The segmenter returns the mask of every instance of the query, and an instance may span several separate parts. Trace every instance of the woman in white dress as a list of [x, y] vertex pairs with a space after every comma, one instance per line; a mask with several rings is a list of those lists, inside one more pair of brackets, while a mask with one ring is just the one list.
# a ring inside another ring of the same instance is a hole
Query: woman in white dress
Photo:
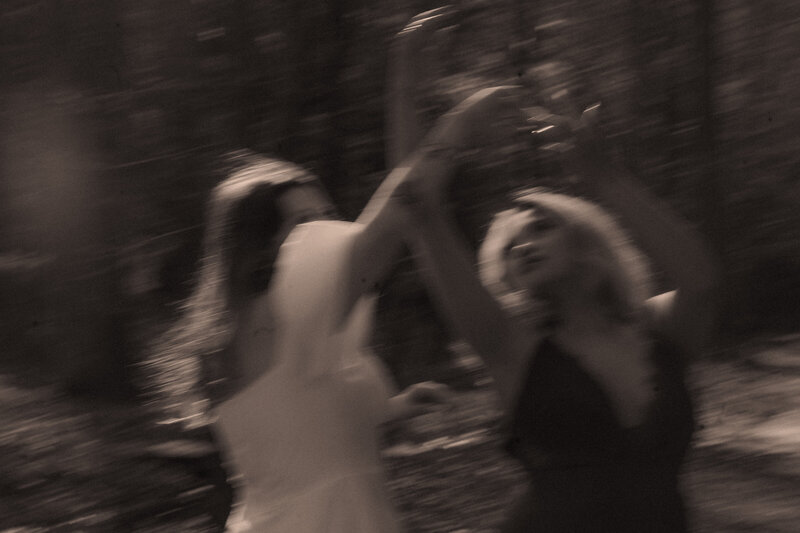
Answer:
[[[196, 366], [182, 364], [183, 371], [195, 372], [193, 380], [202, 382], [211, 402], [210, 412], [231, 472], [241, 477], [233, 513], [228, 521], [227, 531], [312, 533], [317, 531], [379, 533], [401, 531], [385, 483], [379, 447], [382, 424], [414, 415], [429, 402], [444, 399], [443, 385], [419, 383], [398, 394], [382, 363], [366, 349], [371, 323], [375, 286], [388, 271], [401, 248], [386, 193], [410, 171], [406, 168], [393, 173], [356, 223], [334, 220], [334, 210], [317, 180], [297, 165], [250, 154], [236, 155], [241, 168], [214, 189], [210, 203], [203, 258], [196, 290], [187, 303], [185, 316], [166, 343], [185, 357], [188, 351], [200, 357]], [[175, 406], [182, 420], [202, 424], [207, 406], [175, 396]]]
[[[209, 204], [203, 257], [195, 291], [187, 302], [182, 320], [165, 336], [157, 350], [161, 360], [161, 386], [169, 395], [173, 414], [189, 427], [204, 427], [210, 415], [230, 471], [238, 477], [234, 509], [227, 521], [227, 531], [312, 533], [319, 532], [391, 533], [401, 529], [385, 485], [379, 448], [381, 425], [415, 414], [426, 401], [440, 399], [444, 393], [437, 384], [422, 383], [398, 394], [381, 362], [365, 349], [371, 324], [374, 289], [393, 266], [403, 249], [387, 198], [410, 169], [398, 169], [386, 181], [355, 224], [335, 220], [335, 210], [317, 179], [297, 165], [248, 153], [236, 153], [232, 159], [235, 171], [214, 189]], [[189, 399], [181, 383], [201, 382], [204, 393]], [[409, 49], [400, 47], [395, 65], [400, 72], [408, 65]], [[416, 134], [397, 124], [392, 139], [409, 139]]]
[[[300, 532], [332, 531], [392, 532], [400, 529], [386, 489], [379, 451], [379, 431], [382, 423], [411, 414], [413, 401], [434, 388], [416, 387], [398, 396], [380, 361], [366, 351], [373, 299], [360, 293], [380, 277], [371, 267], [383, 249], [391, 254], [391, 238], [365, 243], [370, 225], [329, 220], [330, 205], [312, 182], [291, 186], [273, 196], [282, 225], [272, 240], [275, 246], [282, 241], [265, 291], [255, 293], [240, 305], [232, 352], [240, 367], [238, 390], [215, 407], [216, 424], [235, 469], [243, 475], [240, 505], [229, 524], [229, 531]], [[277, 164], [288, 172], [301, 173], [299, 168], [271, 161], [249, 167], [224, 182], [216, 191], [215, 201], [232, 190], [245, 199], [260, 187], [269, 186]], [[363, 257], [376, 257], [373, 263], [358, 266], [352, 262], [365, 244], [370, 247]], [[355, 282], [351, 277], [354, 267], [364, 276]], [[294, 226], [308, 219], [317, 221]]]

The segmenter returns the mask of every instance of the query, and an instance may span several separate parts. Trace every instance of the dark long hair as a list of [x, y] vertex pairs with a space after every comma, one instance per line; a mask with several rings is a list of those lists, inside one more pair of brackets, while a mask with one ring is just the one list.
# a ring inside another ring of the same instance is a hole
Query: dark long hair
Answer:
[[236, 152], [226, 157], [228, 177], [213, 189], [208, 203], [202, 256], [193, 292], [182, 307], [182, 317], [154, 345], [147, 363], [152, 372], [153, 394], [163, 410], [188, 425], [203, 424], [209, 406], [223, 400], [237, 389], [238, 361], [232, 346], [239, 315], [248, 303], [268, 289], [272, 274], [274, 262], [281, 243], [283, 220], [276, 201], [287, 189], [308, 185], [321, 187], [316, 177], [297, 165], [247, 152]]

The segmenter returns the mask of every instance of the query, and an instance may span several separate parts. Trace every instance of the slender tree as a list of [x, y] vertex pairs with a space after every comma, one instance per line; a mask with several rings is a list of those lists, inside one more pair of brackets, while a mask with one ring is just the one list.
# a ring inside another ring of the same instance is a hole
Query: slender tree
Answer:
[[104, 170], [108, 147], [98, 103], [111, 89], [117, 77], [114, 71], [116, 2], [89, 0], [78, 3], [59, 1], [42, 3], [28, 14], [28, 22], [42, 31], [18, 35], [19, 44], [37, 50], [20, 76], [4, 85], [6, 119], [3, 123], [2, 170], [8, 181], [3, 203], [14, 237], [2, 244], [23, 254], [42, 258], [27, 275], [27, 294], [16, 294], [25, 303], [15, 320], [24, 331], [17, 337], [22, 345], [15, 347], [41, 360], [51, 376], [73, 390], [115, 395], [127, 391], [127, 346], [123, 324], [118, 265], [114, 252], [114, 230], [119, 219], [110, 203], [114, 192], [108, 190]]
[[[718, 151], [718, 128], [715, 101], [715, 90], [717, 70], [717, 56], [715, 33], [715, 22], [716, 4], [714, 0], [699, 0], [697, 8], [699, 49], [702, 62], [702, 73], [700, 85], [699, 114], [701, 118], [700, 139], [702, 169], [697, 191], [704, 214], [701, 224], [704, 232], [717, 255], [722, 261], [722, 279], [728, 278], [724, 262], [726, 256], [727, 242], [725, 216], [725, 203], [726, 197], [719, 170]], [[721, 309], [736, 312], [735, 291], [726, 291], [725, 298], [730, 301], [722, 302]]]

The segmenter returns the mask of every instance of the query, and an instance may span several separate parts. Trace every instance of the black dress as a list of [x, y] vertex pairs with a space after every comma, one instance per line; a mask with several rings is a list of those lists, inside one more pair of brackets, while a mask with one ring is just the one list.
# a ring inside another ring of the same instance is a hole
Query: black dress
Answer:
[[644, 422], [628, 430], [621, 426], [603, 389], [573, 358], [549, 339], [543, 341], [532, 360], [516, 408], [511, 415], [507, 451], [527, 469], [530, 480], [529, 488], [512, 510], [502, 532], [559, 533], [628, 533], [687, 532], [683, 502], [678, 489], [678, 474], [691, 438], [694, 424], [692, 406], [685, 385], [685, 358], [677, 346], [655, 335], [651, 355], [656, 368], [655, 395]]

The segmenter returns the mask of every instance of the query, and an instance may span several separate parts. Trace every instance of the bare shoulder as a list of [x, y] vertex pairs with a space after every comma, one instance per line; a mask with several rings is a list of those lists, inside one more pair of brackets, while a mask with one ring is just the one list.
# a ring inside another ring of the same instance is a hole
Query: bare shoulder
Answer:
[[644, 324], [648, 330], [663, 334], [668, 334], [670, 318], [673, 312], [675, 300], [676, 292], [673, 290], [656, 295], [646, 300], [644, 310]]
[[682, 348], [690, 360], [701, 356], [707, 348], [709, 342], [713, 336], [713, 329], [716, 321], [717, 303], [714, 294], [680, 290], [676, 290], [658, 295], [648, 300], [646, 307], [646, 317], [647, 325], [650, 330], [675, 343]]

